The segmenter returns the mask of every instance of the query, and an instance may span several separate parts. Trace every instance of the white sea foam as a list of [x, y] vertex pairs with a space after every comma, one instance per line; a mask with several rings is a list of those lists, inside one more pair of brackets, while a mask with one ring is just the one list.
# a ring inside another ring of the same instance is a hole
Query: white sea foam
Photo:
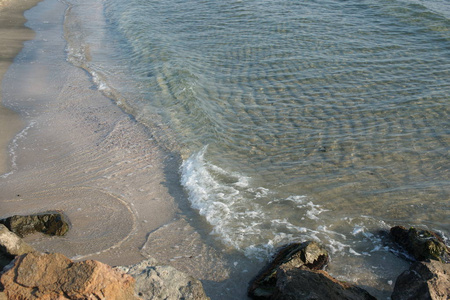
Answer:
[[11, 160], [11, 171], [0, 176], [0, 178], [6, 178], [12, 174], [17, 170], [17, 153], [16, 153], [19, 143], [19, 141], [24, 139], [27, 135], [29, 130], [35, 126], [37, 122], [33, 120], [21, 131], [15, 136], [9, 146], [9, 153]]
[[[338, 251], [350, 247], [335, 239], [346, 240], [344, 235], [328, 229], [320, 220], [319, 215], [330, 210], [325, 209], [320, 205], [314, 204], [312, 200], [303, 195], [292, 195], [285, 198], [276, 198], [276, 193], [264, 187], [258, 187], [252, 186], [251, 178], [236, 172], [231, 172], [209, 162], [205, 157], [208, 148], [206, 145], [202, 150], [192, 155], [182, 164], [181, 169], [182, 176], [181, 181], [188, 193], [192, 208], [196, 209], [213, 227], [211, 234], [215, 235], [226, 244], [244, 252], [246, 256], [264, 259], [271, 255], [278, 245], [304, 240], [329, 241], [331, 250]], [[295, 210], [295, 216], [303, 220], [307, 219], [309, 226], [302, 226], [296, 225], [286, 218], [281, 219], [271, 213], [280, 209]], [[311, 222], [316, 225], [311, 228]], [[265, 208], [268, 204], [271, 208]]]

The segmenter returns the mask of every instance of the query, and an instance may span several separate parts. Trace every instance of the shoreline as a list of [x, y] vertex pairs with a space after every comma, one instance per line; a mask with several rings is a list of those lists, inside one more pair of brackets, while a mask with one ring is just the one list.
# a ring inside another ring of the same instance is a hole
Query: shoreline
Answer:
[[[38, 4], [42, 0], [27, 0], [23, 1], [1, 0], [0, 5], [0, 83], [17, 54], [22, 50], [24, 41], [34, 39], [34, 31], [25, 26], [26, 20], [23, 13]], [[25, 125], [17, 113], [2, 105], [1, 86], [0, 88], [0, 173], [5, 173], [11, 168], [10, 161], [10, 157], [8, 151], [8, 146], [13, 138]]]
[[37, 234], [25, 237], [25, 241], [40, 252], [59, 252], [76, 261], [92, 259], [114, 266], [135, 264], [144, 260], [156, 259], [159, 264], [172, 266], [202, 281], [209, 296], [215, 299], [229, 299], [230, 295], [246, 298], [247, 281], [259, 270], [262, 263], [251, 262], [235, 250], [225, 250], [209, 235], [210, 229], [192, 212], [179, 178], [180, 156], [161, 148], [152, 136], [149, 129], [122, 110], [96, 88], [87, 72], [67, 62], [63, 26], [67, 5], [55, 0], [45, 0], [26, 13], [29, 27], [36, 32], [34, 39], [25, 43], [25, 47], [17, 56], [2, 81], [5, 104], [19, 114], [25, 124], [15, 137], [11, 149], [15, 158], [14, 169], [0, 177], [2, 217], [18, 214], [24, 215], [49, 211], [60, 211], [68, 217], [71, 227], [65, 237], [50, 237]]
[[[144, 143], [145, 130], [117, 108], [97, 90], [89, 89], [92, 85], [84, 72], [65, 61], [62, 25], [66, 5], [56, 1], [42, 1], [27, 14], [28, 23], [36, 32], [36, 37], [25, 44], [24, 48], [16, 57], [3, 79], [3, 101], [20, 115], [25, 125], [14, 139], [13, 151], [16, 167], [10, 172], [4, 175], [0, 182], [2, 193], [0, 200], [4, 214], [24, 214], [31, 211], [60, 210], [67, 214], [72, 224], [71, 232], [63, 239], [37, 239], [31, 242], [36, 248], [45, 247], [54, 252], [62, 252], [71, 257], [81, 258], [94, 256], [109, 260], [113, 257], [121, 263], [137, 261], [138, 249], [131, 252], [123, 251], [130, 255], [104, 254], [116, 251], [132, 240], [139, 239], [133, 243], [141, 244], [145, 243], [145, 234], [140, 229], [151, 231], [168, 222], [173, 218], [176, 210], [171, 197], [162, 190], [155, 194], [161, 198], [152, 207], [161, 213], [156, 216], [147, 208], [138, 206], [139, 201], [144, 202], [144, 197], [132, 197], [131, 184], [144, 178], [121, 179], [132, 173], [124, 159], [133, 148], [141, 148], [128, 158], [137, 161], [131, 166], [138, 168], [157, 159], [159, 164], [165, 160], [164, 153], [156, 152], [157, 146]], [[112, 226], [116, 217], [123, 225], [111, 230], [106, 225]], [[164, 181], [162, 172], [155, 172], [155, 180]], [[114, 136], [123, 130], [131, 132], [129, 136]], [[114, 189], [112, 181], [120, 182], [120, 188]], [[145, 224], [143, 218], [150, 219]]]

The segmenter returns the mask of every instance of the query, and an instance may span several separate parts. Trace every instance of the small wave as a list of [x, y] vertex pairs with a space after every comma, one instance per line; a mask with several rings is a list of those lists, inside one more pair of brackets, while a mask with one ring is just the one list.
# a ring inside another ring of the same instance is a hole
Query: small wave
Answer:
[[255, 187], [251, 178], [237, 172], [229, 171], [212, 163], [206, 158], [208, 145], [184, 161], [181, 167], [181, 183], [187, 191], [192, 208], [196, 209], [213, 228], [212, 233], [225, 244], [243, 252], [247, 257], [263, 260], [271, 256], [279, 246], [293, 242], [301, 242], [307, 240], [317, 241], [325, 245], [330, 253], [335, 256], [368, 257], [384, 256], [392, 252], [379, 230], [386, 230], [390, 227], [382, 221], [366, 216], [353, 218], [349, 217], [335, 217], [335, 212], [316, 203], [306, 195], [291, 195], [283, 198], [276, 192], [261, 186]]
[[445, 0], [400, 0], [403, 2], [409, 4], [415, 4], [420, 5], [424, 7], [431, 12], [446, 18], [446, 19], [450, 19], [450, 2], [449, 2]]
[[[192, 208], [196, 209], [213, 227], [211, 234], [215, 235], [225, 244], [243, 252], [247, 256], [252, 258], [265, 259], [274, 253], [277, 246], [291, 242], [307, 240], [326, 241], [330, 249], [335, 252], [347, 249], [351, 252], [351, 247], [344, 244], [346, 237], [340, 233], [329, 229], [319, 215], [330, 211], [303, 195], [293, 195], [283, 198], [273, 191], [264, 187], [254, 187], [251, 178], [237, 172], [228, 171], [210, 162], [205, 157], [209, 146], [205, 146], [198, 152], [190, 156], [181, 166], [181, 182], [188, 193]], [[280, 219], [283, 210], [295, 211], [295, 218], [306, 225], [294, 224], [288, 217]]]

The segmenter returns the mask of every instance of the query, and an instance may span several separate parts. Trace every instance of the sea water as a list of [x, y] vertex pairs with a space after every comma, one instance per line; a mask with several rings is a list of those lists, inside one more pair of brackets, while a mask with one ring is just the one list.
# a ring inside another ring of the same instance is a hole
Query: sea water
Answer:
[[196, 214], [211, 225], [211, 233], [225, 249], [237, 250], [252, 259], [266, 260], [278, 246], [294, 241], [315, 240], [325, 245], [332, 255], [331, 273], [341, 279], [388, 290], [397, 274], [390, 274], [389, 267], [394, 256], [381, 231], [396, 225], [419, 226], [434, 230], [447, 239], [450, 231], [449, 97], [450, 93], [450, 3], [444, 0], [353, 0], [281, 1], [251, 0], [210, 1], [198, 0], [68, 0], [65, 27], [68, 61], [89, 71], [95, 86], [147, 127], [160, 146], [180, 155], [180, 181]]

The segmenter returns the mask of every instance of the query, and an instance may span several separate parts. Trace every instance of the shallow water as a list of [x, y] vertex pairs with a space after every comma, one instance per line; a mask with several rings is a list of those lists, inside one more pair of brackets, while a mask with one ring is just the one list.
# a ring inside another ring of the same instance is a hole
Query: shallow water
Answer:
[[321, 241], [335, 257], [330, 271], [342, 279], [381, 290], [389, 290], [396, 275], [383, 266], [395, 264], [396, 258], [379, 232], [397, 224], [423, 226], [439, 232], [445, 237], [449, 235], [449, 169], [450, 7], [446, 1], [346, 1], [328, 0], [308, 2], [276, 1], [167, 1], [121, 0], [99, 1], [70, 0], [65, 22], [68, 61], [89, 71], [97, 88], [150, 129], [152, 136], [162, 146], [184, 158], [180, 168], [181, 180], [192, 207], [212, 228], [211, 234], [219, 240], [224, 248], [237, 250], [252, 259], [267, 259], [277, 246], [290, 241], [311, 239]]

